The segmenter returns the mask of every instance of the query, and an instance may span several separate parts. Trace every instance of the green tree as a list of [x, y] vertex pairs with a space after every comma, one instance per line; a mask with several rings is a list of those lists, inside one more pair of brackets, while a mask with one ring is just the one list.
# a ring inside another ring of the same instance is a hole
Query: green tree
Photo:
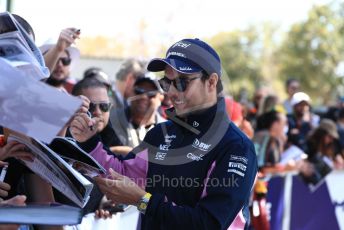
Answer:
[[231, 94], [235, 94], [239, 93], [240, 88], [245, 88], [251, 91], [256, 84], [260, 82], [262, 78], [261, 73], [261, 68], [259, 64], [259, 37], [255, 28], [249, 27], [248, 29], [243, 31], [237, 30], [236, 31], [219, 33], [213, 37], [209, 41], [218, 52], [222, 62], [223, 76], [226, 91]]
[[322, 103], [330, 99], [335, 92], [336, 86], [340, 85], [343, 76], [339, 76], [337, 69], [339, 65], [343, 60], [343, 51], [344, 19], [343, 15], [344, 5], [332, 5], [314, 6], [309, 13], [307, 20], [293, 25], [287, 35], [279, 51], [280, 75], [284, 80], [290, 77], [296, 78], [300, 80], [302, 84], [302, 90], [312, 95], [316, 102]]

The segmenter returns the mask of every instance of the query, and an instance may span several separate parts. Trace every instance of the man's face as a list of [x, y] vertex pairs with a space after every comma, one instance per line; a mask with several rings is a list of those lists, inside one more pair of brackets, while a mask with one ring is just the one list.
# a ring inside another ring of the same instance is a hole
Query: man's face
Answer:
[[259, 107], [264, 99], [267, 95], [268, 94], [267, 89], [263, 88], [259, 88], [261, 89], [257, 89], [254, 94], [253, 99], [254, 104], [256, 108], [260, 108]]
[[157, 111], [158, 108], [161, 104], [161, 94], [157, 91], [156, 86], [152, 83], [147, 81], [143, 81], [133, 87], [132, 97], [130, 97], [131, 105], [131, 109], [134, 116], [136, 115], [143, 116], [151, 116], [153, 112]]
[[294, 95], [295, 93], [299, 91], [300, 87], [300, 85], [298, 81], [293, 81], [288, 85], [287, 92], [290, 97]]
[[165, 71], [165, 77], [169, 80], [173, 81], [175, 80], [177, 84], [179, 80], [185, 81], [185, 91], [182, 92], [178, 91], [173, 83], [171, 83], [167, 92], [167, 95], [170, 99], [176, 111], [177, 115], [182, 116], [190, 112], [204, 108], [208, 107], [208, 106], [211, 101], [209, 87], [207, 87], [207, 81], [203, 82], [201, 79], [202, 73], [188, 74], [182, 74], [178, 72], [169, 66], [166, 66]]
[[109, 119], [109, 113], [110, 115], [109, 107], [107, 111], [104, 111], [109, 104], [110, 102], [107, 91], [105, 88], [97, 87], [93, 88], [87, 88], [82, 90], [82, 95], [86, 96], [86, 97], [94, 104], [90, 105], [90, 113], [91, 111], [93, 117], [96, 117], [100, 119], [99, 125], [97, 131], [100, 132], [105, 128], [108, 123]]
[[310, 108], [309, 104], [307, 103], [309, 102], [303, 101], [295, 105], [294, 106], [294, 110], [296, 115], [298, 116], [302, 116], [308, 112], [309, 112]]
[[285, 114], [281, 113], [278, 114], [278, 119], [272, 126], [273, 130], [274, 128], [275, 133], [280, 135], [280, 136], [284, 134], [285, 128], [286, 127], [288, 123], [287, 122], [287, 118]]
[[133, 89], [135, 82], [140, 75], [140, 78], [143, 74], [133, 72], [129, 74], [128, 75], [125, 81], [125, 88], [123, 97], [126, 99], [127, 99], [131, 96], [132, 96]]
[[70, 60], [68, 64], [68, 59], [70, 59], [70, 58], [67, 52], [65, 51], [60, 57], [56, 64], [54, 69], [53, 70], [51, 75], [55, 80], [63, 82], [65, 80], [69, 77], [70, 71]]

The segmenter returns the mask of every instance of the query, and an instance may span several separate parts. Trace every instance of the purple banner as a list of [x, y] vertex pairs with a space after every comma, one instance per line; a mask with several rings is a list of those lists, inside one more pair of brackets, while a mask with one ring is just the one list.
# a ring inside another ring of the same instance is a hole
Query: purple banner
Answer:
[[283, 177], [281, 176], [272, 178], [269, 182], [268, 189], [267, 201], [270, 214], [270, 229], [275, 230], [286, 230], [290, 229], [295, 230], [319, 230], [328, 229], [335, 230], [344, 228], [343, 223], [344, 215], [344, 189], [343, 191], [344, 172], [336, 172], [330, 174], [323, 184], [319, 186], [316, 190], [312, 192], [299, 176], [295, 175], [287, 183], [287, 177]]

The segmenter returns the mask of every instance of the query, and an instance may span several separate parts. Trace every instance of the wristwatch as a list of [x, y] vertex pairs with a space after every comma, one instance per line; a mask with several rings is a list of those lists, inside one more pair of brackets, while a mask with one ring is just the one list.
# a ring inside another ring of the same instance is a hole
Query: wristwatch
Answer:
[[149, 201], [152, 195], [153, 194], [147, 193], [139, 200], [139, 201], [137, 205], [137, 207], [138, 211], [142, 213], [143, 214], [145, 214]]

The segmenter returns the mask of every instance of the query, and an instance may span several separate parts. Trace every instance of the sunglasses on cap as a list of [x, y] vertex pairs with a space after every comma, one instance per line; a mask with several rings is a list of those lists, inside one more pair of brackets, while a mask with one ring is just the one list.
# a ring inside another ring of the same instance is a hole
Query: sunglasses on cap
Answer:
[[93, 113], [96, 109], [97, 106], [99, 106], [99, 109], [103, 112], [107, 112], [109, 111], [111, 107], [111, 103], [109, 102], [101, 102], [97, 103], [91, 102], [89, 105], [89, 112]]
[[71, 58], [69, 57], [63, 57], [59, 58], [59, 62], [60, 60], [61, 62], [64, 66], [67, 66], [71, 64]]
[[136, 87], [134, 89], [134, 93], [137, 95], [141, 95], [145, 94], [146, 95], [150, 98], [152, 98], [156, 96], [157, 95], [157, 91], [148, 91], [142, 88]]
[[163, 78], [158, 81], [160, 85], [164, 92], [168, 92], [171, 85], [171, 84], [180, 92], [184, 92], [187, 88], [190, 82], [199, 78], [201, 78], [203, 77], [203, 73], [201, 76], [193, 77], [194, 78], [184, 77], [179, 77], [173, 80], [171, 80], [166, 77]]

